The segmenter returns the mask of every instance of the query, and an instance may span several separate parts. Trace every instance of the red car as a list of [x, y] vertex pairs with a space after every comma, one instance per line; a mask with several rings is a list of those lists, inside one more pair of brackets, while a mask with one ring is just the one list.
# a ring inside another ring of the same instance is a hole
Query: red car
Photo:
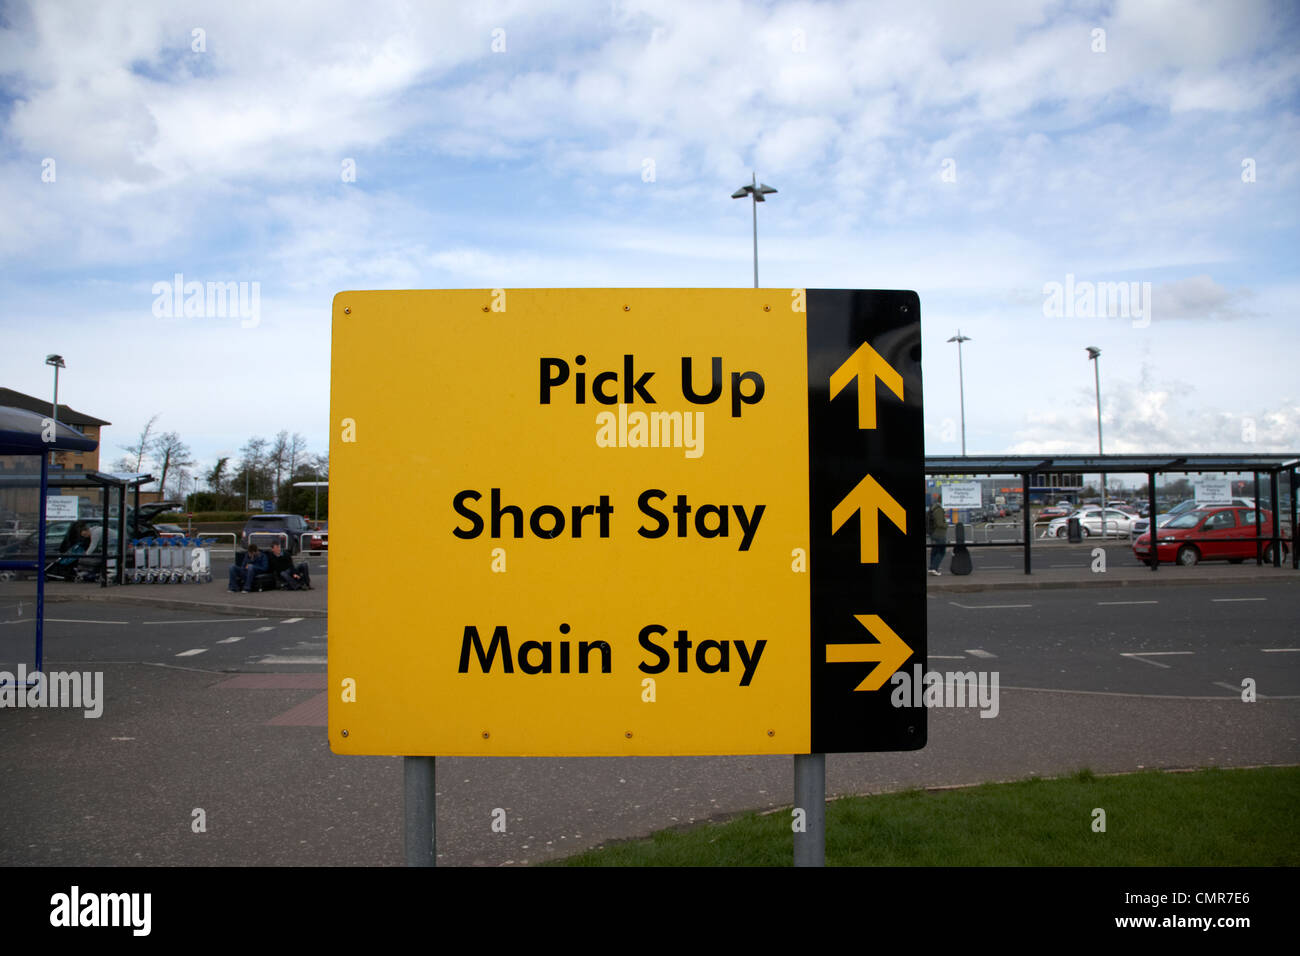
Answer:
[[[1196, 509], [1177, 516], [1156, 530], [1158, 537], [1157, 551], [1159, 561], [1191, 566], [1203, 560], [1225, 560], [1235, 563], [1256, 558], [1257, 548], [1262, 548], [1263, 559], [1267, 564], [1273, 561], [1272, 543], [1267, 541], [1256, 542], [1256, 509], [1240, 506], [1216, 506]], [[1132, 546], [1136, 559], [1147, 564], [1150, 556], [1150, 532], [1137, 537]], [[1274, 530], [1271, 512], [1261, 509], [1258, 535], [1262, 537], [1270, 536]], [[1290, 551], [1284, 538], [1282, 544], [1283, 556]]]

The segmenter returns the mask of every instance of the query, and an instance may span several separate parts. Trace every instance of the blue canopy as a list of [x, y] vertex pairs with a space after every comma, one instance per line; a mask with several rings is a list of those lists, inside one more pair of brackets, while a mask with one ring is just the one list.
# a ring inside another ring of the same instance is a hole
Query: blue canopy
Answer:
[[0, 406], [0, 455], [36, 455], [51, 451], [94, 451], [99, 443], [63, 423], [57, 423], [53, 441], [43, 441], [46, 430], [44, 423], [49, 417], [23, 409], [7, 406]]

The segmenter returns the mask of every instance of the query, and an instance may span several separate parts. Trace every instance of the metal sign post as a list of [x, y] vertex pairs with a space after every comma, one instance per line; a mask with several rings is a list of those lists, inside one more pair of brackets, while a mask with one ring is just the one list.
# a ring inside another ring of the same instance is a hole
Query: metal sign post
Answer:
[[436, 867], [436, 790], [435, 757], [408, 756], [403, 758], [404, 794], [404, 837], [406, 865], [412, 867]]

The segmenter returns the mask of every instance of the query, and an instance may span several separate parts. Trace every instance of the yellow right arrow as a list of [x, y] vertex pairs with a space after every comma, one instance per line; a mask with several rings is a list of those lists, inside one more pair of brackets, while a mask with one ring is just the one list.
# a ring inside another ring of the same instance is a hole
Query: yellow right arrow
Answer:
[[902, 376], [864, 340], [855, 351], [830, 377], [830, 396], [832, 400], [854, 379], [858, 379], [858, 407], [859, 429], [874, 429], [876, 425], [876, 387], [875, 382], [877, 378], [902, 401], [904, 389]]
[[826, 663], [877, 663], [854, 691], [875, 691], [880, 689], [888, 678], [899, 669], [911, 654], [912, 650], [877, 614], [855, 615], [855, 617], [879, 642], [872, 644], [862, 643], [828, 644], [826, 648]]
[[832, 534], [836, 533], [854, 513], [860, 512], [860, 564], [877, 563], [879, 552], [879, 515], [882, 511], [900, 531], [906, 532], [906, 511], [875, 480], [871, 475], [867, 475], [832, 511]]

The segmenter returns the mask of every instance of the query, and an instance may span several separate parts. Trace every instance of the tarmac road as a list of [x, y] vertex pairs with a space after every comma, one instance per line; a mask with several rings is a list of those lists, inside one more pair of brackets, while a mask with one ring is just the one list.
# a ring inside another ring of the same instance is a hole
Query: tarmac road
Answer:
[[[324, 620], [274, 612], [210, 614], [95, 601], [49, 604], [46, 669], [103, 671], [103, 716], [88, 720], [79, 711], [0, 709], [0, 773], [5, 792], [0, 817], [0, 864], [121, 865], [401, 865], [401, 759], [333, 756], [324, 738]], [[1086, 766], [1097, 772], [1169, 767], [1295, 764], [1300, 753], [1300, 691], [1296, 653], [1300, 588], [1242, 580], [1194, 587], [1135, 587], [950, 593], [934, 588], [929, 601], [931, 669], [1000, 672], [999, 716], [985, 720], [976, 709], [934, 709], [924, 751], [827, 756], [829, 795], [1065, 774]], [[529, 863], [694, 820], [790, 804], [793, 784], [790, 757], [438, 759], [439, 862], [464, 866]], [[0, 611], [0, 659], [21, 651], [23, 630], [10, 607]], [[1258, 702], [1241, 701], [1241, 678], [1257, 680]], [[506, 811], [507, 832], [492, 831], [493, 810]], [[201, 810], [206, 832], [194, 832], [195, 810]]]

